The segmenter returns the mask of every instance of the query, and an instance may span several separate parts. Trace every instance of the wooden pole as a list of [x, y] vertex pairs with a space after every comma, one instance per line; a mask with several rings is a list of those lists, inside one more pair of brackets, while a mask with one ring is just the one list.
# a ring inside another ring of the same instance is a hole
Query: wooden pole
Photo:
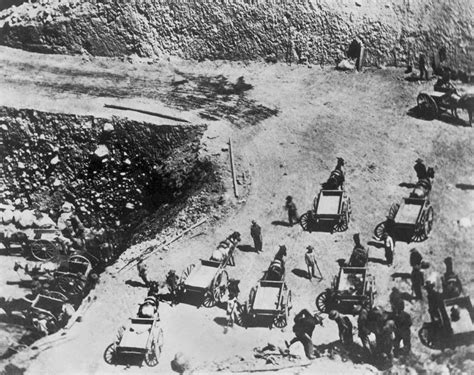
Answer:
[[145, 114], [162, 118], [180, 122], [189, 123], [187, 120], [171, 116], [158, 113], [134, 108], [115, 105], [109, 104], [105, 104], [104, 107], [107, 108], [122, 110], [126, 110], [133, 111]]
[[230, 137], [229, 140], [229, 149], [231, 168], [233, 182], [234, 194], [236, 198], [238, 198], [238, 194], [236, 178], [235, 171], [234, 161], [232, 147], [232, 142]]
[[165, 242], [161, 245], [149, 252], [136, 257], [130, 261], [118, 271], [116, 272], [119, 273], [125, 269], [129, 269], [134, 266], [134, 264], [140, 260], [140, 259], [144, 260], [150, 257], [157, 250], [174, 242], [180, 238], [193, 229], [201, 225], [208, 220], [205, 218], [185, 230], [171, 239]]

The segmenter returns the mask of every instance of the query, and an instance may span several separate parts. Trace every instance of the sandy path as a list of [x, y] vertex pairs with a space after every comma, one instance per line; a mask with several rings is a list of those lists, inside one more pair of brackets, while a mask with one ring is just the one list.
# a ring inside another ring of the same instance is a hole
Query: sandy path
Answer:
[[[168, 251], [150, 258], [149, 264], [155, 274], [162, 277], [170, 267], [180, 271], [200, 257], [208, 257], [212, 248], [231, 231], [238, 230], [243, 234], [242, 244], [250, 244], [249, 227], [252, 217], [262, 225], [265, 253], [236, 252], [236, 267], [229, 270], [230, 276], [241, 279], [242, 297], [246, 296], [272, 258], [280, 243], [288, 246], [287, 281], [293, 293], [294, 313], [305, 307], [314, 309], [314, 298], [330, 284], [338, 268], [335, 260], [349, 257], [353, 245], [352, 234], [359, 232], [364, 243], [370, 240], [374, 226], [384, 219], [390, 205], [408, 194], [408, 189], [397, 186], [402, 182], [415, 182], [413, 167], [414, 159], [421, 157], [437, 169], [432, 199], [436, 215], [434, 231], [429, 240], [417, 245], [397, 244], [394, 266], [390, 269], [376, 260], [383, 259], [383, 250], [371, 247], [371, 257], [378, 258], [368, 267], [376, 277], [378, 293], [377, 303], [386, 306], [390, 289], [395, 286], [409, 293], [409, 283], [389, 277], [393, 272], [408, 272], [408, 250], [415, 245], [430, 262], [434, 270], [443, 271], [442, 259], [448, 255], [456, 255], [455, 266], [468, 292], [473, 292], [472, 268], [474, 259], [470, 253], [473, 229], [459, 229], [456, 220], [474, 215], [473, 191], [457, 189], [456, 184], [473, 184], [473, 134], [471, 128], [455, 126], [438, 120], [429, 122], [409, 117], [406, 112], [415, 104], [416, 93], [423, 87], [399, 80], [400, 70], [375, 71], [362, 74], [346, 74], [327, 69], [256, 64], [189, 63], [175, 62], [179, 69], [193, 74], [223, 74], [233, 81], [242, 76], [255, 87], [250, 94], [257, 102], [279, 110], [279, 115], [257, 125], [232, 132], [240, 167], [251, 172], [250, 192], [245, 203], [216, 228], [206, 228], [206, 235], [177, 242]], [[165, 344], [161, 362], [156, 369], [112, 367], [105, 364], [101, 356], [120, 325], [131, 315], [145, 294], [145, 290], [123, 284], [129, 279], [138, 280], [135, 269], [125, 273], [104, 275], [98, 288], [100, 300], [92, 306], [83, 320], [70, 331], [72, 340], [42, 353], [29, 366], [29, 374], [54, 373], [170, 372], [169, 361], [179, 350], [194, 358], [194, 363], [204, 369], [209, 361], [223, 362], [237, 354], [247, 358], [254, 347], [270, 342], [278, 343], [292, 336], [291, 325], [283, 330], [235, 327], [227, 333], [214, 319], [226, 316], [223, 310], [192, 307], [184, 304], [174, 307], [162, 306], [161, 314], [165, 332]], [[283, 206], [286, 195], [293, 196], [301, 214], [311, 207], [313, 198], [335, 164], [337, 155], [345, 158], [347, 187], [353, 206], [353, 219], [346, 233], [305, 233], [298, 227], [289, 228], [271, 223], [287, 218]], [[39, 77], [23, 71], [20, 85], [12, 85], [0, 93], [0, 104], [51, 110], [69, 108], [72, 112], [108, 115], [96, 99], [74, 93], [74, 79], [70, 90], [50, 97], [51, 90], [34, 83], [38, 80], [65, 79], [62, 74], [49, 78]], [[81, 69], [97, 70], [97, 75], [105, 77], [104, 71], [117, 73], [132, 68], [137, 75], [169, 75], [169, 66], [141, 67], [115, 61], [106, 69], [99, 60], [80, 64]], [[304, 249], [309, 244], [314, 245], [324, 280], [320, 283], [297, 277], [291, 270], [304, 268]], [[338, 340], [334, 323], [326, 321], [325, 327], [317, 330], [313, 338], [316, 344], [326, 344]], [[422, 317], [420, 304], [408, 304], [407, 310], [416, 312], [414, 334], [421, 324]], [[134, 103], [147, 103], [148, 98], [134, 96], [119, 100]], [[61, 69], [78, 61], [75, 57], [61, 57]], [[44, 65], [53, 64], [53, 57], [31, 55]], [[216, 148], [225, 139], [223, 135], [207, 142]], [[414, 338], [415, 350], [420, 353], [430, 353]], [[179, 113], [175, 115], [194, 119], [195, 113]], [[219, 125], [212, 125], [208, 132], [219, 133]], [[8, 60], [4, 49], [2, 61]], [[12, 94], [6, 98], [5, 90]]]

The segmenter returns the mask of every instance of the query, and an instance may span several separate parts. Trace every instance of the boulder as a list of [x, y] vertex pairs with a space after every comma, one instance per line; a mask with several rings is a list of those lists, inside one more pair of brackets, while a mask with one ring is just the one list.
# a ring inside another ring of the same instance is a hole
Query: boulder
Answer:
[[36, 219], [35, 214], [34, 216], [34, 211], [30, 210], [25, 210], [21, 212], [20, 220], [19, 218], [18, 223], [19, 226], [24, 228], [28, 228], [33, 226]]

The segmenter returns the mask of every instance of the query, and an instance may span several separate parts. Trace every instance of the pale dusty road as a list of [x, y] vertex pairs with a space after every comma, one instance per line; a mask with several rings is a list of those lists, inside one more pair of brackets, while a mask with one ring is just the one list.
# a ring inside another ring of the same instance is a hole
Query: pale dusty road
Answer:
[[[80, 58], [36, 55], [0, 49], [0, 63], [4, 72], [0, 78], [0, 105], [104, 116], [119, 114], [102, 108], [103, 103], [124, 103], [158, 110], [201, 123], [195, 112], [183, 112], [166, 106], [153, 98], [151, 86], [140, 92], [140, 85], [149, 79], [172, 80], [174, 67], [189, 74], [213, 75], [222, 74], [234, 82], [241, 76], [255, 87], [248, 93], [256, 102], [279, 110], [279, 114], [254, 126], [238, 129], [223, 121], [211, 123], [206, 142], [211, 150], [219, 149], [229, 135], [233, 137], [240, 171], [247, 170], [251, 177], [248, 196], [242, 204], [215, 228], [203, 227], [205, 235], [181, 240], [172, 245], [168, 252], [156, 254], [148, 263], [156, 277], [163, 278], [166, 271], [171, 268], [181, 271], [189, 264], [209, 256], [212, 248], [231, 231], [238, 230], [243, 234], [242, 244], [250, 244], [249, 227], [251, 219], [256, 219], [263, 228], [264, 254], [236, 251], [236, 268], [229, 269], [230, 276], [241, 279], [240, 287], [243, 299], [268, 265], [280, 243], [288, 247], [287, 282], [293, 294], [294, 313], [304, 307], [314, 310], [314, 298], [329, 285], [338, 268], [336, 259], [349, 257], [353, 246], [352, 235], [359, 232], [364, 243], [370, 242], [375, 225], [384, 220], [392, 203], [410, 192], [398, 184], [415, 181], [414, 162], [419, 156], [436, 169], [436, 175], [431, 198], [436, 215], [434, 230], [429, 240], [419, 244], [397, 243], [394, 266], [390, 269], [381, 262], [383, 251], [372, 246], [370, 269], [376, 278], [378, 304], [387, 306], [389, 290], [395, 286], [410, 293], [410, 286], [406, 281], [389, 277], [396, 272], [409, 272], [408, 250], [416, 246], [436, 271], [444, 272], [442, 259], [449, 255], [455, 257], [455, 267], [468, 292], [474, 292], [472, 244], [473, 230], [459, 227], [456, 221], [463, 217], [474, 219], [473, 190], [456, 189], [456, 184], [474, 184], [472, 129], [437, 120], [426, 121], [407, 116], [407, 111], [416, 104], [416, 96], [422, 86], [400, 80], [401, 70], [372, 71], [361, 74], [340, 73], [328, 68], [278, 65], [174, 62], [160, 65], [132, 64], [115, 61], [106, 64], [105, 59], [83, 62]], [[118, 328], [135, 310], [146, 292], [125, 284], [127, 280], [138, 280], [135, 269], [117, 275], [112, 266], [102, 278], [97, 290], [99, 299], [68, 334], [71, 339], [39, 354], [27, 369], [29, 374], [104, 373], [169, 373], [169, 362], [179, 350], [192, 358], [195, 365], [203, 371], [215, 368], [215, 363], [233, 363], [236, 355], [250, 358], [254, 347], [291, 338], [291, 324], [284, 330], [235, 327], [226, 333], [214, 319], [225, 316], [224, 310], [200, 308], [182, 304], [172, 308], [163, 305], [161, 311], [165, 340], [161, 363], [155, 369], [106, 365], [102, 357], [104, 350], [113, 339]], [[346, 233], [305, 233], [298, 227], [289, 228], [271, 222], [287, 219], [283, 206], [286, 195], [293, 196], [301, 214], [310, 208], [321, 183], [326, 179], [339, 155], [346, 160], [346, 185], [352, 201], [353, 219]], [[304, 248], [310, 244], [314, 246], [324, 278], [320, 283], [299, 277], [291, 270], [304, 268]], [[316, 330], [313, 341], [317, 344], [328, 344], [338, 339], [335, 324], [327, 319], [324, 327]], [[83, 92], [84, 85], [109, 89], [117, 86], [131, 93], [120, 99]], [[322, 361], [311, 368], [323, 372], [354, 371], [352, 365]], [[408, 303], [407, 309], [414, 314], [414, 336], [422, 321], [427, 319], [426, 306]], [[424, 356], [430, 353], [413, 337], [414, 351]], [[23, 63], [27, 55], [29, 60], [29, 68]]]

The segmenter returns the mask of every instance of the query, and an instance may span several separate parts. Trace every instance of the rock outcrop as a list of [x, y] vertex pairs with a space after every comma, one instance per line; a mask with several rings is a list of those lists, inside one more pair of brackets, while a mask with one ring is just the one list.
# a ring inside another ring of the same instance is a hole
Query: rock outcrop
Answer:
[[108, 56], [135, 55], [154, 58], [173, 55], [188, 59], [223, 59], [232, 60], [265, 59], [269, 61], [305, 62], [326, 64], [338, 62], [344, 57], [351, 42], [357, 37], [363, 42], [366, 52], [366, 65], [402, 65], [422, 51], [430, 55], [441, 47], [447, 47], [447, 65], [465, 70], [473, 66], [473, 33], [474, 3], [470, 0], [445, 0], [441, 3], [436, 0], [366, 0], [362, 1], [344, 0], [240, 0], [207, 1], [135, 0], [124, 1], [116, 0], [42, 0], [37, 2], [7, 9], [0, 13], [0, 44], [42, 52], [78, 54], [87, 52], [93, 55]]

